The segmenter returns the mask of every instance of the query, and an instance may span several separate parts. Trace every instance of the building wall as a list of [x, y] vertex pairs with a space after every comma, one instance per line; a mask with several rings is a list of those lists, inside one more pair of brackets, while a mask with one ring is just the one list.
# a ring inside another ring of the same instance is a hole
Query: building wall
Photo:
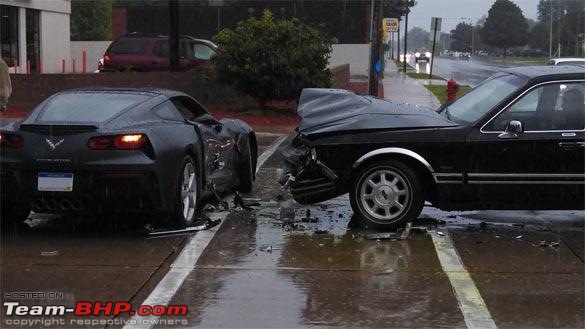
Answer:
[[0, 0], [0, 4], [19, 8], [19, 61], [18, 59], [19, 66], [18, 71], [22, 73], [26, 72], [27, 49], [26, 44], [26, 8], [39, 10], [40, 40], [40, 59], [42, 62], [44, 73], [59, 73], [62, 71], [61, 64], [62, 59], [66, 61], [70, 68], [70, 21], [71, 5], [70, 0]]
[[93, 72], [97, 70], [97, 65], [100, 58], [102, 58], [108, 46], [110, 45], [111, 41], [71, 41], [71, 52], [70, 56], [72, 59], [76, 59], [77, 63], [82, 63], [82, 54], [84, 49], [86, 51], [87, 59], [87, 68], [88, 72]]
[[332, 55], [329, 62], [329, 67], [339, 66], [345, 64], [350, 64], [350, 72], [351, 76], [362, 75], [368, 76], [369, 59], [370, 49], [370, 44], [335, 44], [332, 48]]
[[43, 62], [44, 73], [58, 73], [62, 72], [62, 60], [65, 60], [70, 65], [70, 18], [69, 14], [45, 11], [41, 11], [40, 15], [41, 47], [41, 58]]
[[7, 5], [24, 8], [38, 9], [39, 10], [56, 12], [70, 14], [71, 12], [71, 4], [70, 0], [0, 0], [0, 4]]

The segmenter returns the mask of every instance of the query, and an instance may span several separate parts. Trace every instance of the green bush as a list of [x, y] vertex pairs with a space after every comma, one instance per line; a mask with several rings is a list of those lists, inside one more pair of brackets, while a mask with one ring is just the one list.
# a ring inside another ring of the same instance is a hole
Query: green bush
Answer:
[[287, 20], [276, 20], [270, 11], [264, 10], [261, 20], [253, 17], [238, 23], [235, 29], [223, 29], [213, 38], [219, 45], [219, 52], [213, 59], [214, 67], [218, 80], [223, 83], [228, 84], [258, 100], [263, 108], [268, 100], [292, 100], [297, 98], [304, 87], [331, 87], [331, 74], [327, 67], [332, 45], [337, 40], [316, 29], [306, 25], [295, 18]]

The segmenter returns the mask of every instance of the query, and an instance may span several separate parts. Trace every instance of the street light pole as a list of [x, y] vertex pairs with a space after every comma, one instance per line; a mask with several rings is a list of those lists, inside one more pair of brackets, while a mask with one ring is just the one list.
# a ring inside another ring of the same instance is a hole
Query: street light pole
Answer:
[[549, 41], [549, 59], [552, 58], [552, 46], [553, 42], [552, 38], [553, 30], [553, 2], [552, 0], [548, 0], [550, 1], [550, 22]]

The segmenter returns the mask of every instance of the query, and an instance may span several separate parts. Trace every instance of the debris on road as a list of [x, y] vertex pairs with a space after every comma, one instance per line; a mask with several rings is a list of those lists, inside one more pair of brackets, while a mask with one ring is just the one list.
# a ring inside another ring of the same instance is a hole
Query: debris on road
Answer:
[[272, 251], [276, 250], [280, 250], [280, 248], [276, 248], [271, 245], [260, 246], [259, 250], [263, 252], [272, 253]]
[[517, 240], [521, 240], [523, 237], [523, 235], [519, 235], [514, 238]]
[[436, 233], [440, 236], [444, 236], [445, 234], [441, 231], [436, 231]]
[[383, 271], [375, 273], [376, 276], [388, 275], [393, 273], [394, 271], [395, 270], [391, 268], [387, 268], [383, 270]]
[[56, 250], [54, 251], [41, 251], [40, 255], [46, 257], [50, 257], [59, 256], [60, 252]]
[[238, 191], [235, 191], [233, 200], [234, 208], [238, 208], [239, 207], [245, 210], [251, 210], [255, 209], [251, 207], [255, 206], [260, 206], [260, 202], [255, 202], [248, 204], [245, 203], [244, 200], [241, 195]]
[[367, 240], [388, 240], [386, 239], [396, 240], [400, 239], [402, 240], [408, 238], [409, 235], [411, 231], [412, 226], [412, 222], [408, 222], [405, 227], [404, 229], [400, 229], [395, 232], [389, 232], [377, 233], [367, 234], [366, 237]]
[[558, 242], [548, 242], [544, 240], [542, 240], [536, 245], [533, 246], [541, 247], [545, 247], [556, 248], [560, 246], [560, 243]]
[[218, 225], [222, 221], [218, 219], [214, 220], [204, 215], [205, 216], [203, 224], [195, 226], [187, 227], [183, 229], [175, 229], [171, 230], [167, 229], [155, 230], [149, 225], [145, 226], [146, 231], [147, 229], [149, 237], [156, 237], [174, 235], [179, 235], [193, 233], [199, 231], [206, 230]]

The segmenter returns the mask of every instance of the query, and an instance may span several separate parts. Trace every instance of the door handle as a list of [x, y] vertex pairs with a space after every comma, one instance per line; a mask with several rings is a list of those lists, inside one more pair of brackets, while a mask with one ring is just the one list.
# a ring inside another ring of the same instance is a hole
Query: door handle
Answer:
[[560, 147], [565, 150], [575, 150], [581, 148], [585, 148], [585, 142], [560, 142], [558, 143], [559, 147]]

